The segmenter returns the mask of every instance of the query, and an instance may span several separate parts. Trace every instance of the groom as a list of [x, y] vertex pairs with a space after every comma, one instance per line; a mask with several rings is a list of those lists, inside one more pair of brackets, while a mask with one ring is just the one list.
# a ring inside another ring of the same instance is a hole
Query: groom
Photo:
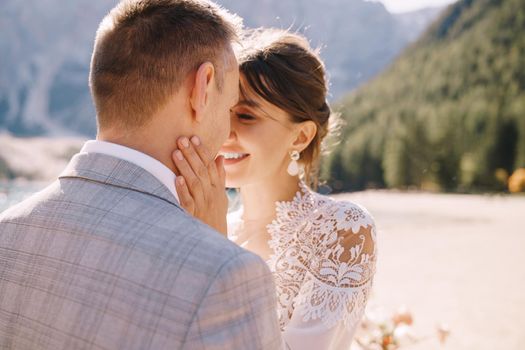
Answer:
[[261, 259], [231, 243], [211, 228], [195, 220], [180, 207], [174, 185], [175, 176], [170, 157], [180, 136], [198, 135], [209, 151], [210, 162], [229, 133], [229, 110], [238, 100], [238, 67], [231, 46], [236, 37], [236, 26], [232, 17], [212, 3], [196, 0], [124, 0], [107, 15], [98, 28], [91, 66], [90, 85], [97, 112], [98, 140], [87, 142], [58, 179], [46, 189], [0, 215], [0, 349], [280, 349], [282, 344], [276, 313], [275, 292], [271, 274]]

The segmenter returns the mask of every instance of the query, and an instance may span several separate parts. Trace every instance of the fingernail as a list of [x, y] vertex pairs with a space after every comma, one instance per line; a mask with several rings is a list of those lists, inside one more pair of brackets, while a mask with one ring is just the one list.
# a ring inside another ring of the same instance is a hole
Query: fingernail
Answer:
[[199, 146], [200, 145], [200, 141], [199, 137], [195, 136], [194, 135], [191, 139], [191, 141], [195, 146]]
[[180, 150], [176, 150], [175, 152], [175, 156], [180, 160], [183, 160], [183, 155], [181, 151]]
[[184, 139], [183, 137], [180, 141], [182, 145], [186, 148], [190, 147], [189, 146], [189, 142], [188, 139], [184, 137]]
[[183, 186], [185, 183], [185, 181], [183, 177], [179, 176], [178, 178], [177, 176], [177, 179], [179, 183], [179, 185]]

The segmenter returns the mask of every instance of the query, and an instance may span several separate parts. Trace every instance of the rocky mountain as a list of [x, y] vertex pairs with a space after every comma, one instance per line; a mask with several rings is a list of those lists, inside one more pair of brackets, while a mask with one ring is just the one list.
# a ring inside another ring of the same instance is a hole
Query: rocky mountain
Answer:
[[5, 0], [1, 4], [0, 21], [0, 106], [0, 127], [18, 135], [58, 135], [72, 132], [91, 135], [95, 132], [94, 113], [89, 93], [87, 79], [94, 36], [99, 21], [112, 6], [111, 2], [99, 0], [95, 1], [87, 0], [64, 1], [52, 0], [31, 0], [27, 1]]
[[423, 9], [406, 13], [400, 13], [395, 15], [398, 23], [401, 27], [401, 32], [408, 36], [409, 41], [416, 41], [421, 34], [429, 25], [431, 23], [438, 18], [443, 11], [443, 7], [430, 7]]
[[[91, 136], [95, 133], [94, 111], [87, 86], [89, 63], [95, 32], [99, 22], [115, 2], [104, 0], [78, 0], [72, 1], [50, 0], [2, 0], [0, 16], [0, 110], [0, 128], [16, 135], [68, 135], [73, 134]], [[256, 1], [234, 0], [218, 0], [221, 4], [244, 17], [246, 26], [277, 26], [305, 32], [314, 46], [320, 46], [331, 78], [332, 99], [336, 99], [344, 93], [357, 87], [384, 69], [404, 47], [418, 36], [438, 14], [436, 10], [399, 15], [390, 14], [382, 4], [363, 0], [264, 0]]]

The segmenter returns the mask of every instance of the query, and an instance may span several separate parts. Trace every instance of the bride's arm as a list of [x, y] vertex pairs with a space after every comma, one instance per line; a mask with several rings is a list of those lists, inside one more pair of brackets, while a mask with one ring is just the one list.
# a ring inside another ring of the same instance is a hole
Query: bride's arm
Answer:
[[[366, 211], [360, 211], [360, 207], [352, 207], [358, 210], [346, 210], [347, 216], [338, 222], [337, 241], [327, 245], [324, 255], [312, 264], [299, 293], [291, 320], [285, 328], [283, 335], [285, 340], [292, 350], [349, 349], [353, 336], [364, 313], [365, 307], [370, 294], [375, 271], [376, 255], [376, 242], [374, 222]], [[355, 213], [367, 215], [357, 221]]]

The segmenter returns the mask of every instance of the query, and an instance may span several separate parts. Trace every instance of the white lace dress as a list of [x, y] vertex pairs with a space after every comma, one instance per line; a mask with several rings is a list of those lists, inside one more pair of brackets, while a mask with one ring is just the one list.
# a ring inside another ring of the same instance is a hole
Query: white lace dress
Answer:
[[[352, 339], [363, 313], [371, 290], [376, 261], [376, 231], [373, 219], [365, 209], [356, 204], [346, 201], [337, 201], [309, 190], [305, 185], [301, 183], [301, 189], [291, 202], [280, 202], [276, 204], [277, 217], [267, 228], [271, 238], [269, 245], [273, 253], [267, 262], [274, 275], [278, 299], [278, 313], [284, 338], [290, 349], [295, 350], [349, 349]], [[228, 216], [228, 235], [231, 240], [236, 241], [236, 230], [241, 223], [242, 208]]]

